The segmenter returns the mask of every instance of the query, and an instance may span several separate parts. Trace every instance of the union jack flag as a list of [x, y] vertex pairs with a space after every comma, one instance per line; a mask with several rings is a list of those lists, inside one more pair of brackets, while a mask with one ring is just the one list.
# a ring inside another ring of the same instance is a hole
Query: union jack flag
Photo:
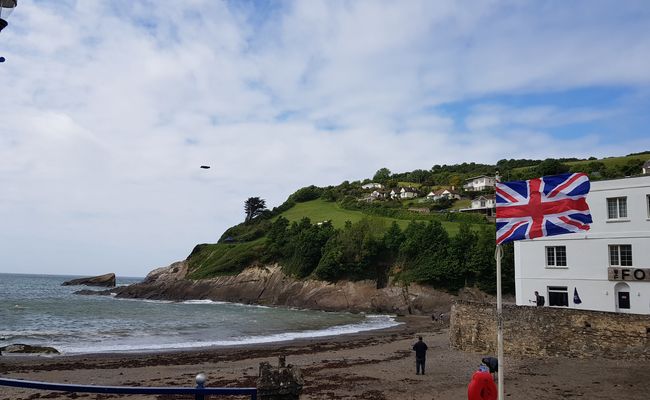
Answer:
[[589, 230], [589, 224], [593, 221], [585, 197], [590, 189], [590, 183], [587, 175], [583, 173], [569, 173], [521, 181], [514, 181], [496, 184], [496, 243], [501, 244], [511, 241], [564, 234]]

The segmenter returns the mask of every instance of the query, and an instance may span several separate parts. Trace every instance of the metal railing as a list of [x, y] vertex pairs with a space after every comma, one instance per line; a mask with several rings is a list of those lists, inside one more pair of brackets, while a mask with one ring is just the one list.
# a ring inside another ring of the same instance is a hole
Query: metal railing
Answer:
[[14, 379], [0, 378], [0, 386], [6, 386], [20, 388], [55, 391], [83, 393], [121, 394], [132, 395], [138, 394], [151, 395], [194, 395], [196, 400], [204, 400], [205, 396], [210, 395], [228, 396], [243, 395], [250, 396], [250, 400], [257, 400], [257, 388], [208, 388], [204, 387], [205, 381], [205, 377], [202, 373], [196, 376], [197, 387], [138, 387], [116, 386], [80, 385], [53, 383]]

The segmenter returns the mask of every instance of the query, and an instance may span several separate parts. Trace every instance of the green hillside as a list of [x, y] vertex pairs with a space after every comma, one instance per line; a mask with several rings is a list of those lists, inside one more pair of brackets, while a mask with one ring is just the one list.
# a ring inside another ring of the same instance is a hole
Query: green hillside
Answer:
[[[643, 152], [625, 156], [596, 159], [564, 161], [561, 163], [569, 172], [583, 172], [589, 174], [591, 179], [596, 180], [621, 178], [625, 176], [631, 176], [640, 174], [642, 165], [645, 161], [650, 160], [650, 152]], [[529, 179], [541, 175], [556, 173], [560, 173], [562, 171], [537, 171], [542, 163], [536, 165], [520, 167], [502, 171], [506, 178], [513, 179]]]
[[[641, 174], [641, 165], [650, 158], [650, 152], [646, 151], [621, 157], [583, 160], [572, 158], [538, 160], [522, 159], [499, 160], [496, 165], [471, 163], [451, 165], [434, 165], [430, 168], [396, 173], [382, 167], [372, 178], [324, 187], [310, 186], [304, 187], [291, 194], [283, 204], [269, 210], [261, 197], [250, 197], [245, 203], [246, 217], [243, 222], [227, 229], [216, 244], [197, 245], [188, 258], [191, 279], [202, 279], [222, 275], [236, 274], [248, 266], [258, 263], [278, 263], [287, 274], [300, 278], [322, 279], [327, 281], [369, 279], [376, 280], [378, 287], [393, 279], [404, 282], [419, 282], [454, 291], [466, 285], [478, 287], [489, 292], [494, 292], [494, 260], [495, 226], [493, 220], [481, 214], [457, 212], [462, 208], [468, 208], [473, 198], [493, 195], [493, 189], [488, 188], [481, 192], [463, 191], [463, 183], [469, 178], [480, 175], [493, 176], [498, 171], [505, 180], [525, 179], [567, 172], [586, 172], [593, 180], [612, 179]], [[507, 244], [505, 248], [504, 275], [506, 291], [513, 288], [513, 246]], [[456, 201], [426, 199], [427, 193], [442, 187], [456, 189], [463, 198]], [[387, 193], [405, 186], [417, 187], [416, 197], [411, 199], [390, 198]], [[376, 192], [363, 188], [363, 184], [376, 182], [383, 186]]]
[[[347, 220], [348, 221], [355, 223], [365, 218], [370, 218], [379, 220], [384, 222], [386, 229], [394, 222], [397, 222], [401, 229], [405, 229], [412, 220], [428, 220], [431, 219], [415, 214], [409, 219], [401, 219], [378, 216], [369, 216], [361, 211], [357, 211], [344, 209], [338, 204], [334, 202], [329, 202], [319, 199], [297, 204], [280, 215], [292, 222], [299, 222], [302, 218], [307, 217], [314, 223], [329, 221], [333, 224], [335, 228], [342, 228]], [[449, 235], [453, 236], [459, 231], [459, 222], [441, 221], [443, 226]]]
[[580, 161], [566, 162], [567, 165], [572, 166], [585, 166], [596, 161], [601, 162], [607, 167], [614, 168], [621, 168], [628, 164], [630, 161], [639, 160], [645, 161], [650, 160], [650, 153], [645, 154], [631, 155], [619, 157], [608, 157], [603, 159], [593, 160], [584, 160]]
[[227, 243], [205, 244], [197, 245], [188, 258], [190, 277], [192, 279], [197, 279], [208, 278], [223, 275], [230, 275], [239, 273], [240, 271], [258, 259], [264, 248], [264, 239], [261, 238], [250, 242], [236, 243]]

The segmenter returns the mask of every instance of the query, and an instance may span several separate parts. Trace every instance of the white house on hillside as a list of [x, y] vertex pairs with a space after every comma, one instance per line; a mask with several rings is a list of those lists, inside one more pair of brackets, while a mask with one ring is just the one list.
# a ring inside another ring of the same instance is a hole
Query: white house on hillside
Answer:
[[496, 205], [495, 196], [480, 196], [477, 198], [472, 200], [469, 208], [460, 209], [459, 212], [479, 213], [491, 216], [495, 215]]
[[590, 193], [586, 196], [593, 220], [590, 231], [515, 242], [515, 271], [516, 301], [518, 305], [535, 305], [535, 291], [545, 298], [545, 306], [643, 314], [650, 314], [650, 175], [629, 178], [592, 182]]
[[417, 197], [418, 193], [416, 189], [409, 187], [405, 187], [400, 189], [400, 198], [404, 199], [408, 199]]
[[488, 208], [492, 209], [496, 207], [496, 203], [495, 198], [494, 196], [481, 196], [471, 201], [471, 209], [483, 209]]
[[383, 187], [384, 186], [379, 183], [378, 183], [372, 182], [374, 183], [368, 183], [361, 186], [361, 188], [366, 190], [369, 189], [382, 189]]
[[642, 173], [645, 174], [650, 174], [650, 160], [648, 160], [643, 164], [642, 169]]
[[459, 194], [452, 190], [446, 189], [438, 189], [440, 190], [430, 192], [427, 196], [427, 199], [435, 201], [439, 200], [443, 198], [452, 199], [459, 199], [461, 198], [460, 194]]
[[468, 179], [463, 187], [467, 191], [480, 191], [495, 187], [496, 180], [495, 177], [486, 176], [486, 175], [479, 176]]

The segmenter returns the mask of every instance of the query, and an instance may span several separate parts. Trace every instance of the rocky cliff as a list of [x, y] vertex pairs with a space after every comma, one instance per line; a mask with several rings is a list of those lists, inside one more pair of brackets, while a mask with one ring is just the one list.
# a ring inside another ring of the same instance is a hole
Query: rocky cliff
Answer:
[[143, 282], [114, 290], [117, 297], [168, 300], [206, 299], [250, 304], [273, 305], [334, 311], [371, 312], [407, 314], [428, 314], [448, 311], [455, 296], [416, 284], [407, 286], [389, 285], [385, 288], [377, 289], [375, 281], [367, 281], [330, 283], [310, 279], [300, 280], [285, 275], [278, 265], [249, 267], [237, 275], [198, 280], [187, 279], [188, 265], [183, 261], [151, 271]]
[[75, 285], [102, 286], [105, 287], [116, 287], [116, 277], [114, 273], [109, 273], [103, 275], [91, 277], [80, 278], [67, 281], [62, 283], [62, 286]]

